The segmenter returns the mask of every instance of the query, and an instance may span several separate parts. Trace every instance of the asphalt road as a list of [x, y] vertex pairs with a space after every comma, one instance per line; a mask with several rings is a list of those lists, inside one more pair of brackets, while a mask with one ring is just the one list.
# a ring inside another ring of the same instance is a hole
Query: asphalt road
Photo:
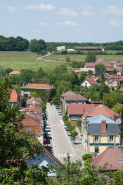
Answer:
[[61, 111], [59, 110], [60, 109], [56, 110], [55, 106], [48, 104], [47, 105], [48, 121], [49, 126], [50, 124], [51, 130], [52, 140], [54, 155], [58, 158], [60, 162], [63, 162], [63, 159], [67, 157], [67, 153], [69, 153], [71, 161], [75, 162], [77, 158], [76, 157], [74, 150], [70, 141], [68, 137], [65, 129], [64, 128], [62, 119], [62, 115], [58, 115], [58, 111]]

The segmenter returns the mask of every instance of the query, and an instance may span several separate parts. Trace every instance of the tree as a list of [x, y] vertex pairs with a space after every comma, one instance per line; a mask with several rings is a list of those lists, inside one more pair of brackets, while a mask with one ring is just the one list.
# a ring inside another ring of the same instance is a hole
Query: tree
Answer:
[[117, 94], [113, 91], [109, 93], [105, 93], [104, 92], [103, 97], [102, 103], [109, 108], [112, 108], [117, 102]]
[[46, 44], [45, 41], [41, 39], [39, 40], [34, 39], [30, 41], [29, 48], [31, 52], [37, 52], [37, 53], [42, 51], [43, 50], [47, 49], [46, 48]]
[[[8, 178], [8, 182], [11, 178], [11, 174], [15, 173], [16, 171], [16, 175], [12, 178], [14, 178], [14, 182], [21, 180], [22, 181], [25, 177], [25, 170], [27, 170], [26, 159], [31, 156], [34, 157], [35, 153], [38, 155], [43, 153], [43, 149], [39, 142], [36, 138], [34, 132], [30, 133], [25, 133], [25, 132], [21, 123], [22, 119], [25, 118], [25, 113], [21, 112], [18, 107], [14, 105], [11, 107], [8, 103], [9, 97], [10, 99], [10, 92], [12, 91], [7, 88], [11, 86], [11, 82], [7, 76], [0, 84], [0, 168], [2, 172], [0, 176], [0, 181], [2, 180], [3, 182], [4, 178]], [[4, 173], [8, 173], [7, 177], [5, 177]]]
[[86, 76], [86, 73], [84, 72], [80, 72], [79, 80], [81, 84], [83, 82]]
[[82, 157], [82, 158], [85, 162], [87, 159], [92, 159], [92, 155], [90, 154], [84, 154]]
[[100, 64], [95, 65], [95, 74], [96, 76], [100, 76], [101, 78], [100, 82], [101, 81], [104, 80], [104, 75], [105, 69], [105, 65], [100, 63]]
[[94, 52], [88, 52], [85, 60], [86, 63], [94, 63], [96, 60], [96, 56]]
[[7, 68], [6, 67], [5, 72], [7, 75], [14, 70], [11, 68]]
[[68, 56], [66, 59], [66, 62], [70, 62], [70, 58]]
[[77, 119], [76, 124], [76, 126], [81, 127], [81, 119]]
[[78, 134], [79, 133], [75, 130], [74, 129], [71, 133], [71, 137], [75, 138]]

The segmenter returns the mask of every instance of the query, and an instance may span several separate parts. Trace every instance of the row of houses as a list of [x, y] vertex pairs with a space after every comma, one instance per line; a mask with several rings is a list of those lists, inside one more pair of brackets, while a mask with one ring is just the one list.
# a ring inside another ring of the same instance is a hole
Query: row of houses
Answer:
[[118, 114], [107, 107], [103, 105], [101, 105], [101, 102], [93, 102], [90, 100], [88, 100], [84, 97], [71, 91], [62, 94], [60, 101], [62, 110], [67, 111], [68, 116], [71, 123], [71, 124], [76, 125], [76, 122], [79, 118], [81, 121], [81, 134], [83, 135], [82, 140], [82, 144], [86, 152], [90, 153], [93, 155], [96, 153], [98, 155], [105, 151], [108, 147], [114, 147], [114, 148], [120, 145], [121, 134], [122, 128], [121, 124], [122, 122], [122, 113]]

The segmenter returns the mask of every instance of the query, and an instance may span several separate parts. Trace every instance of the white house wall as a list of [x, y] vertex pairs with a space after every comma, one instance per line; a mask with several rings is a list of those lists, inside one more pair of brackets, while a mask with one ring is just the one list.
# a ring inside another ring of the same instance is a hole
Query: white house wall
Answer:
[[[92, 86], [86, 79], [85, 81], [81, 83], [81, 86], [85, 86], [89, 87]], [[86, 85], [86, 83], [87, 83], [87, 84]]]

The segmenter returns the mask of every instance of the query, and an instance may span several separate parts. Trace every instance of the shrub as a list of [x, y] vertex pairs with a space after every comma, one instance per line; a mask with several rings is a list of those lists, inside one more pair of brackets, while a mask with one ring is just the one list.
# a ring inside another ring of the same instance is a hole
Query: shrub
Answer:
[[82, 157], [83, 160], [85, 161], [89, 159], [92, 159], [92, 155], [90, 154], [84, 154]]

